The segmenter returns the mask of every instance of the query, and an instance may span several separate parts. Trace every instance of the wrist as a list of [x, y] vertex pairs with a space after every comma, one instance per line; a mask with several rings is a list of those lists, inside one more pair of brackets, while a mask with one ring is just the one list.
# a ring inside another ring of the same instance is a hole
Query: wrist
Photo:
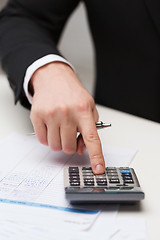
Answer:
[[34, 73], [31, 78], [28, 86], [30, 94], [33, 96], [36, 89], [36, 87], [37, 89], [40, 83], [41, 85], [41, 82], [44, 82], [44, 79], [52, 74], [53, 77], [53, 75], [62, 74], [63, 72], [67, 72], [73, 74], [74, 72], [74, 71], [71, 67], [71, 66], [66, 63], [57, 61], [58, 62], [52, 62], [45, 65], [37, 69]]

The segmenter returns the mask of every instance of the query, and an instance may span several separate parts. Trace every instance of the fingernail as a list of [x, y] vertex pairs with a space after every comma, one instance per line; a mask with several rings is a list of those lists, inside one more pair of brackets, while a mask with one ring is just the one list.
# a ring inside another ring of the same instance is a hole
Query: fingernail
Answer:
[[104, 166], [100, 164], [99, 163], [96, 167], [96, 172], [99, 173], [104, 173]]

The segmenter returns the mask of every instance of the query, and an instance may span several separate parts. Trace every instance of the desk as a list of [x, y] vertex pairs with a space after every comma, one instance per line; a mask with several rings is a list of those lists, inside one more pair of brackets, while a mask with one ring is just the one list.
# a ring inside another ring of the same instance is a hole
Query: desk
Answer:
[[[160, 188], [159, 183], [160, 179], [160, 175], [159, 171], [160, 167], [160, 124], [117, 111], [101, 106], [97, 106], [100, 114], [100, 119], [104, 121], [112, 124], [112, 128], [99, 131], [101, 139], [104, 144], [114, 145], [134, 148], [138, 150], [138, 152], [131, 166], [135, 168], [142, 187], [146, 195], [144, 201], [137, 205], [125, 205], [120, 207], [119, 216], [145, 217], [149, 239], [155, 240], [160, 239], [159, 223], [160, 219]], [[0, 108], [1, 112], [0, 127], [0, 140], [11, 133], [13, 130], [24, 134], [33, 131], [29, 116], [29, 111], [25, 109], [18, 104], [15, 106], [13, 102], [14, 101], [13, 94], [8, 85], [6, 78], [0, 73], [0, 80], [1, 84], [0, 93]]]

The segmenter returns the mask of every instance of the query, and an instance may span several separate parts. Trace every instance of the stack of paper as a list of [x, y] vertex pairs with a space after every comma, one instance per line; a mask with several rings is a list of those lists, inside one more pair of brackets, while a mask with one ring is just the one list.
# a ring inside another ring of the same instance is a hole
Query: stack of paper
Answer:
[[[110, 238], [117, 229], [114, 224], [116, 215], [118, 210], [118, 205], [111, 205], [105, 206], [101, 205], [95, 206], [80, 206], [75, 208], [66, 201], [64, 193], [63, 172], [64, 167], [71, 166], [86, 166], [91, 165], [86, 151], [83, 156], [73, 155], [67, 155], [62, 152], [53, 152], [47, 147], [40, 144], [35, 137], [21, 135], [14, 133], [1, 143], [0, 148], [0, 213], [0, 239], [27, 239], [63, 239], [65, 236], [65, 239], [76, 240], [84, 239], [88, 237], [96, 239], [98, 236], [106, 240]], [[104, 147], [104, 155], [106, 160], [107, 166], [128, 166], [135, 154], [135, 150], [112, 147]], [[77, 230], [80, 233], [76, 234]]]

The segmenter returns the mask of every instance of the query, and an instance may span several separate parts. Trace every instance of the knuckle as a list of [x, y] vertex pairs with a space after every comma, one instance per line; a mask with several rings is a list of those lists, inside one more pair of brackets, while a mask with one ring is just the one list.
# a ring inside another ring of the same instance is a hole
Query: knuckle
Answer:
[[80, 112], [85, 112], [89, 110], [90, 106], [90, 105], [89, 101], [82, 101], [78, 103], [77, 106], [77, 110]]
[[49, 109], [45, 111], [44, 110], [43, 115], [44, 119], [50, 119], [54, 117], [55, 115], [55, 109]]
[[102, 155], [103, 154], [97, 153], [91, 153], [90, 156], [91, 161], [95, 161], [93, 162], [103, 160]]
[[41, 109], [36, 107], [33, 107], [31, 108], [30, 119], [34, 121], [35, 119], [40, 118], [42, 111]]
[[63, 148], [63, 150], [65, 153], [70, 155], [75, 153], [76, 151], [77, 150], [73, 147], [68, 145], [65, 145]]
[[94, 99], [90, 94], [89, 101], [90, 105], [93, 106], [95, 105], [95, 103]]
[[60, 145], [55, 145], [51, 144], [50, 146], [51, 150], [56, 151], [54, 152], [61, 151], [62, 149]]
[[48, 119], [52, 118], [57, 114], [58, 110], [57, 108], [50, 106], [52, 107], [46, 107], [46, 108], [44, 107], [43, 109], [39, 107], [40, 108], [33, 108], [31, 112], [32, 119], [33, 118], [38, 117], [44, 119]]
[[68, 105], [66, 104], [62, 104], [64, 105], [59, 106], [57, 110], [62, 116], [68, 117], [70, 112], [70, 109]]
[[85, 136], [85, 140], [88, 142], [99, 142], [99, 138], [98, 134], [91, 133]]

